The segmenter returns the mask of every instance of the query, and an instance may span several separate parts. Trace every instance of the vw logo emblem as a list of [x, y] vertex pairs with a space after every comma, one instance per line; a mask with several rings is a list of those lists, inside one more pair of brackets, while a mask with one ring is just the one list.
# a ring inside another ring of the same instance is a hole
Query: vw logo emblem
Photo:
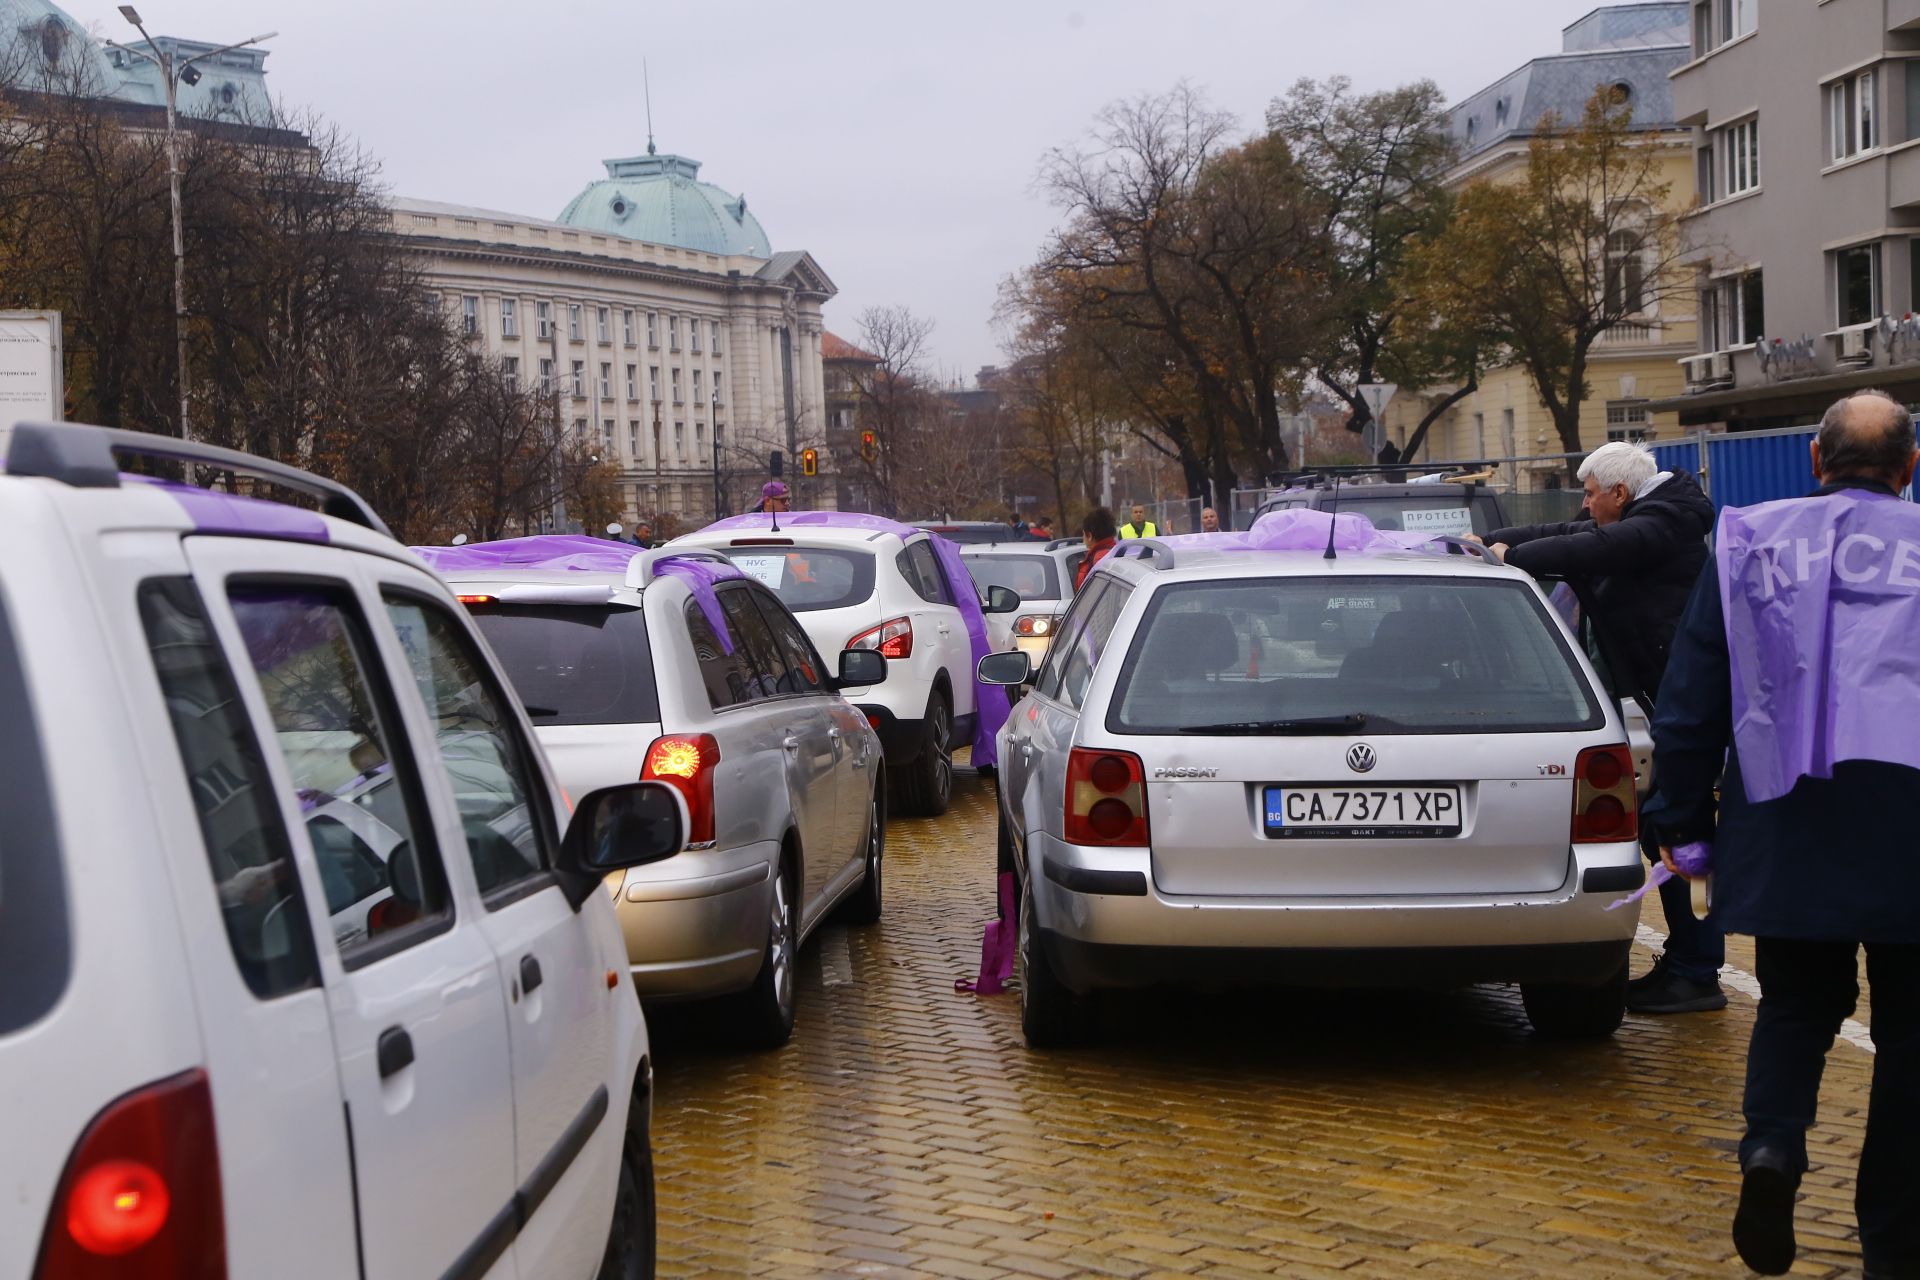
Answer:
[[1346, 762], [1352, 770], [1362, 773], [1371, 771], [1377, 763], [1377, 757], [1373, 747], [1363, 743], [1357, 743], [1350, 747], [1346, 754]]

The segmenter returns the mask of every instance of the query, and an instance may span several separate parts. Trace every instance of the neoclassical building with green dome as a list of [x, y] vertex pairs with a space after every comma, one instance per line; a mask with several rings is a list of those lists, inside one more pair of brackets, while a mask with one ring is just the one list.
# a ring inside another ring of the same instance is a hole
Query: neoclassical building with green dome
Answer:
[[835, 489], [826, 441], [822, 306], [837, 289], [806, 251], [776, 251], [745, 198], [699, 179], [700, 161], [648, 149], [643, 155], [605, 161], [606, 177], [589, 183], [554, 220], [406, 197], [391, 201], [394, 225], [470, 340], [525, 384], [549, 388], [569, 429], [619, 467], [628, 521], [672, 515], [685, 527], [753, 507], [775, 451], [822, 450], [821, 477], [809, 480], [786, 468], [798, 510], [832, 506]]

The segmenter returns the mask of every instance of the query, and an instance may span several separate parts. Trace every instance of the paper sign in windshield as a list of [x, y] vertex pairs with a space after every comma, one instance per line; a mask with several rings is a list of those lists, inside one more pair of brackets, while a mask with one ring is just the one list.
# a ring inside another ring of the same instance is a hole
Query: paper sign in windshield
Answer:
[[1437, 536], [1462, 536], [1473, 533], [1472, 514], [1470, 509], [1465, 507], [1428, 507], [1402, 510], [1402, 527], [1404, 531], [1425, 533]]
[[778, 590], [781, 585], [787, 556], [783, 553], [772, 555], [734, 555], [729, 558], [743, 573], [771, 589]]

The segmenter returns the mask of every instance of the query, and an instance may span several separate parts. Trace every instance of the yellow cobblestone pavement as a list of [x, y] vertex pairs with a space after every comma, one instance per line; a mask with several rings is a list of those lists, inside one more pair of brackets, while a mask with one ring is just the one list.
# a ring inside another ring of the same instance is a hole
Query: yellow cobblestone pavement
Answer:
[[[1568, 1044], [1533, 1040], [1513, 989], [1484, 987], [1449, 993], [1131, 993], [1110, 1002], [1104, 1041], [1071, 1051], [1029, 1052], [1018, 1031], [1017, 997], [954, 993], [951, 981], [977, 967], [981, 926], [993, 914], [993, 784], [962, 770], [948, 816], [890, 823], [884, 921], [868, 928], [822, 930], [807, 946], [796, 1036], [779, 1052], [747, 1053], [715, 1047], [684, 1011], [656, 1011], [656, 1155], [662, 1275], [1061, 1277], [1746, 1276], [1727, 1235], [1737, 1190], [1738, 1103], [1752, 1002], [1735, 993], [1726, 1012], [1666, 1018], [1633, 1017], [1610, 1043]], [[1873, 1057], [1842, 1041], [1832, 1052], [1799, 1215], [1800, 1276], [1856, 1277], [1860, 1260], [1850, 1202]]]

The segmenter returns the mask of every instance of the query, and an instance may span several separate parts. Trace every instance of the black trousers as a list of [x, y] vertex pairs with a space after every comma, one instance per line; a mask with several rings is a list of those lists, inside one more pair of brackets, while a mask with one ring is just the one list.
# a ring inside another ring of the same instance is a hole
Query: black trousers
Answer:
[[[1824, 1060], [1843, 1020], [1853, 1014], [1858, 1001], [1857, 943], [1757, 937], [1757, 975], [1763, 991], [1750, 1044], [1744, 1103], [1747, 1131], [1740, 1146], [1742, 1161], [1761, 1147], [1783, 1150], [1802, 1172], [1807, 1166], [1805, 1133], [1815, 1120]], [[1857, 1181], [1856, 1210], [1867, 1270], [1892, 1276], [1920, 1278], [1920, 944], [1867, 944], [1867, 971], [1873, 994], [1872, 1033], [1876, 1054], [1868, 1122]]]

